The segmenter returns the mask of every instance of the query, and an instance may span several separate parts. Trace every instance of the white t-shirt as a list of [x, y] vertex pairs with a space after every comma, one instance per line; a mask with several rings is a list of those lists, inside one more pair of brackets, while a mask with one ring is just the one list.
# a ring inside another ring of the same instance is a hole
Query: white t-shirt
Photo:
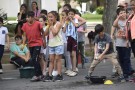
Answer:
[[[40, 53], [42, 53], [46, 54], [46, 49], [42, 48], [44, 47], [42, 45], [41, 48]], [[44, 29], [43, 30], [45, 31], [46, 30], [46, 26], [42, 28]], [[46, 42], [47, 43], [47, 36], [45, 36]], [[47, 45], [48, 44], [46, 44], [46, 45]]]
[[7, 28], [2, 26], [1, 28], [0, 26], [0, 45], [5, 45], [6, 39], [6, 34], [8, 34], [8, 29]]

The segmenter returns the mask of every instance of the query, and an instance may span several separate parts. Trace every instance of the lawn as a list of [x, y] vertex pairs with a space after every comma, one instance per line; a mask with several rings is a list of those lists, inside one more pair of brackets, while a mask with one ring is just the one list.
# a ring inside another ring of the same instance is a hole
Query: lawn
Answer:
[[83, 14], [82, 17], [88, 21], [91, 22], [96, 21], [100, 21], [98, 22], [102, 21], [102, 15], [97, 14], [93, 14], [85, 13], [87, 14]]

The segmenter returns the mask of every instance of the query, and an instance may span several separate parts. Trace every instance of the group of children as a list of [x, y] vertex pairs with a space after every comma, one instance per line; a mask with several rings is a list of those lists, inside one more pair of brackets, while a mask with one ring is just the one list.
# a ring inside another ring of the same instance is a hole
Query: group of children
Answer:
[[[47, 12], [46, 10], [42, 10], [39, 14], [39, 10], [36, 2], [32, 2], [32, 5], [33, 11], [29, 11], [27, 14], [27, 19], [25, 16], [26, 12], [26, 8], [24, 4], [22, 5], [20, 9], [20, 13], [18, 13], [18, 17], [19, 21], [18, 25], [16, 29], [15, 44], [11, 46], [10, 51], [11, 49], [11, 61], [20, 62], [16, 64], [18, 64], [24, 66], [32, 65], [34, 66], [35, 74], [32, 78], [31, 81], [38, 81], [42, 79], [44, 81], [50, 81], [54, 80], [59, 81], [63, 80], [62, 69], [62, 55], [64, 55], [66, 64], [66, 69], [65, 74], [72, 77], [72, 76], [76, 76], [78, 72], [77, 64], [78, 58], [77, 56], [80, 51], [82, 62], [82, 68], [85, 68], [84, 61], [84, 52], [85, 34], [87, 31], [87, 27], [86, 22], [83, 18], [82, 19], [80, 14], [77, 15], [75, 10], [71, 8], [72, 7], [68, 4], [67, 4], [63, 6], [63, 10], [61, 14], [61, 17], [59, 19], [59, 15], [56, 11], [52, 11], [48, 13]], [[95, 68], [104, 58], [108, 58], [111, 61], [115, 68], [119, 76], [119, 80], [122, 82], [128, 79], [131, 74], [133, 70], [131, 66], [130, 57], [130, 44], [129, 44], [125, 34], [124, 28], [126, 25], [126, 10], [120, 7], [117, 11], [118, 16], [114, 22], [113, 25], [111, 33], [111, 37], [106, 33], [104, 33], [104, 29], [103, 25], [99, 24], [95, 26], [95, 31], [97, 35], [96, 36], [94, 42], [94, 59], [91, 64], [89, 69], [88, 74], [85, 78], [89, 80]], [[4, 48], [5, 42], [2, 42], [3, 40], [5, 41], [5, 37], [7, 34], [8, 47], [9, 45], [9, 41], [7, 28], [3, 27], [2, 25], [3, 21], [1, 17], [0, 20], [0, 31], [2, 35], [0, 35], [0, 60], [5, 49]], [[112, 39], [114, 39], [114, 31], [116, 30], [115, 40], [115, 44], [118, 56], [118, 61], [116, 58], [116, 54], [114, 54], [113, 45]], [[57, 71], [57, 74], [54, 78], [52, 74], [53, 70]], [[29, 50], [26, 46], [26, 42], [28, 44]], [[48, 65], [48, 69], [47, 71], [47, 67]], [[2, 70], [1, 67], [0, 70]]]

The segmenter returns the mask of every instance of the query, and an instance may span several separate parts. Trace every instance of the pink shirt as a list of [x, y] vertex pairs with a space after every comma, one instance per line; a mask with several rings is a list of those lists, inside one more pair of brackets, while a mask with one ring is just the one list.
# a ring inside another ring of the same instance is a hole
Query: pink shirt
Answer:
[[134, 15], [131, 21], [131, 38], [134, 39], [135, 39], [135, 15]]
[[40, 15], [40, 10], [36, 10], [35, 12], [34, 10], [35, 16], [35, 17], [39, 17]]
[[39, 21], [35, 21], [32, 25], [29, 25], [28, 22], [24, 23], [22, 29], [26, 34], [28, 41], [29, 47], [38, 46], [42, 46], [43, 45], [42, 34], [41, 36], [41, 31], [43, 28], [43, 27], [40, 23]]

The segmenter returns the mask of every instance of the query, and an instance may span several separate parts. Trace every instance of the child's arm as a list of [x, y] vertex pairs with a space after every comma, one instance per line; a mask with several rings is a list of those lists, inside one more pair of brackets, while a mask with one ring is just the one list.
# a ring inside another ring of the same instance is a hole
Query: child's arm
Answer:
[[43, 43], [43, 47], [46, 48], [46, 40], [43, 28], [42, 27], [41, 34], [42, 32]]
[[72, 22], [75, 27], [79, 27], [78, 21], [77, 19], [77, 23], [74, 21], [75, 20], [70, 17], [69, 18], [71, 22]]
[[114, 39], [114, 36], [115, 28], [116, 27], [112, 26], [111, 31], [111, 39]]
[[26, 54], [26, 58], [25, 60], [27, 63], [30, 58], [30, 54], [29, 50]]
[[82, 22], [80, 22], [78, 27], [86, 23], [86, 20], [81, 17], [79, 17], [78, 20], [80, 21]]
[[23, 45], [25, 45], [26, 41], [26, 33], [24, 31], [23, 36]]
[[106, 47], [102, 54], [101, 53], [98, 57], [99, 60], [102, 60], [104, 55], [105, 55], [109, 48], [109, 42], [108, 44], [107, 42]]
[[7, 44], [7, 48], [10, 49], [10, 47], [9, 36], [10, 35], [6, 34]]
[[62, 30], [65, 34], [66, 30], [67, 26], [68, 26], [68, 22], [66, 22], [62, 29]]
[[60, 22], [57, 22], [57, 24], [55, 28], [53, 27], [55, 26], [50, 26], [50, 30], [51, 30], [53, 35], [56, 36], [60, 30], [61, 28], [62, 27]]
[[97, 55], [96, 57], [97, 54], [97, 50], [98, 46], [96, 42], [95, 44], [94, 51], [94, 59], [96, 59]]

